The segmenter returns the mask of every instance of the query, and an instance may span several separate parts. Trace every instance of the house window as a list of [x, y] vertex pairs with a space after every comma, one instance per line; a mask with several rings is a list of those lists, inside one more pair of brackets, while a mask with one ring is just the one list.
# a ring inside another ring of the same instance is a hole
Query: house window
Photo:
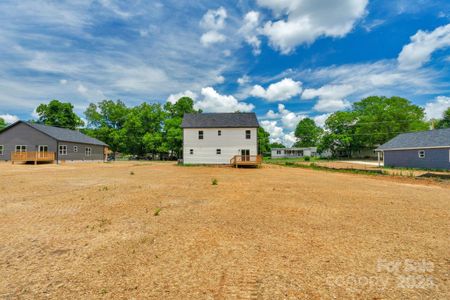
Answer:
[[246, 139], [251, 139], [251, 130], [246, 130]]
[[202, 140], [204, 136], [204, 132], [203, 131], [199, 131], [198, 133], [198, 137], [201, 141]]
[[221, 155], [221, 149], [216, 149], [216, 153], [217, 155]]
[[190, 155], [193, 155], [194, 154], [194, 150], [192, 149], [190, 149]]
[[86, 147], [85, 150], [85, 156], [91, 156], [92, 152], [92, 149], [90, 147]]
[[73, 148], [73, 152], [76, 153], [78, 152], [78, 146], [74, 146]]
[[67, 145], [60, 145], [59, 148], [59, 155], [67, 155]]
[[418, 154], [419, 158], [425, 158], [425, 150], [422, 150], [418, 151]]
[[2, 145], [0, 145], [0, 156], [3, 156], [4, 154], [4, 146]]
[[218, 130], [218, 136], [221, 136], [222, 134], [221, 130]]
[[276, 151], [277, 155], [281, 155], [281, 150], [278, 150]]
[[25, 145], [16, 145], [15, 150], [15, 152], [27, 152], [27, 146]]

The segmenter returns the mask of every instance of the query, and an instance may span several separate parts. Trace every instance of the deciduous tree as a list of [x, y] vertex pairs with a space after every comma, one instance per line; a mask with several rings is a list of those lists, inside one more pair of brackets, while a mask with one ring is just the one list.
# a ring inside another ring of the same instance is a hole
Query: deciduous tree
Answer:
[[295, 143], [295, 147], [312, 147], [317, 146], [320, 140], [323, 130], [315, 124], [314, 120], [309, 118], [305, 118], [300, 121], [297, 126], [295, 132], [295, 137], [299, 140]]
[[4, 119], [0, 118], [0, 130], [1, 130], [7, 126], [6, 121], [5, 123]]
[[53, 100], [46, 104], [41, 104], [36, 108], [36, 112], [39, 117], [38, 122], [47, 125], [70, 129], [74, 130], [84, 125], [84, 124], [80, 117], [73, 112], [74, 106], [70, 103], [64, 103], [57, 100]]
[[443, 117], [443, 118], [437, 122], [436, 127], [438, 129], [450, 128], [450, 107], [444, 112]]

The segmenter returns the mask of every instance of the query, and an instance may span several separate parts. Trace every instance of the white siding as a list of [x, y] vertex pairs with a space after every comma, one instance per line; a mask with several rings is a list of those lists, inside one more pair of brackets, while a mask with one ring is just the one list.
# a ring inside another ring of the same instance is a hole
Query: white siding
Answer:
[[[245, 149], [250, 149], [250, 155], [257, 155], [257, 128], [228, 128], [200, 129], [184, 129], [183, 160], [185, 164], [229, 164], [232, 157], [236, 155], [241, 155], [240, 150]], [[204, 137], [202, 141], [198, 138], [198, 131], [204, 131]], [[251, 139], [246, 139], [246, 130], [251, 130]], [[216, 154], [217, 149], [221, 149], [221, 154]], [[221, 136], [217, 135], [219, 130], [221, 130]], [[190, 154], [190, 149], [193, 149], [193, 155]]]
[[[292, 158], [310, 156], [317, 156], [317, 148], [315, 147], [312, 147], [308, 148], [292, 148], [276, 149], [272, 149], [271, 152], [271, 157], [274, 158]], [[290, 150], [303, 151], [303, 155], [298, 155], [288, 154], [287, 155], [286, 150]], [[277, 151], [281, 151], [278, 155]]]

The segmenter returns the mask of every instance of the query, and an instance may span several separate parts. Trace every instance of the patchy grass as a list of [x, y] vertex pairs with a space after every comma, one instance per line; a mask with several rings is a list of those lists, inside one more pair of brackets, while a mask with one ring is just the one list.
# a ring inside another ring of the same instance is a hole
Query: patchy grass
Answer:
[[156, 209], [155, 210], [153, 215], [155, 216], [159, 216], [162, 210], [162, 208], [160, 207]]
[[344, 173], [362, 174], [365, 175], [389, 175], [382, 170], [366, 170], [347, 168], [335, 168], [317, 165], [316, 163], [305, 164], [301, 164], [290, 161], [285, 161], [284, 164], [277, 164], [279, 165], [283, 165], [289, 167], [300, 168], [316, 170], [322, 171], [326, 171]]
[[263, 160], [264, 164], [265, 163], [281, 165], [286, 163], [287, 162], [293, 163], [304, 162], [313, 162], [324, 161], [326, 160], [319, 158], [321, 157], [313, 157], [305, 156], [307, 157], [299, 158], [273, 158], [275, 159], [265, 157]]

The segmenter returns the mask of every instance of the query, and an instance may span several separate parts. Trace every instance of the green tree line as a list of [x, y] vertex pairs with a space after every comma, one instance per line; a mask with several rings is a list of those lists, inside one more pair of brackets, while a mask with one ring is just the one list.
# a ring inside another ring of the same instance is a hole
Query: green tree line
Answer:
[[[154, 157], [158, 154], [164, 154], [170, 157], [181, 157], [183, 138], [183, 132], [181, 126], [184, 113], [202, 113], [194, 108], [194, 101], [187, 97], [182, 97], [175, 103], [168, 102], [163, 105], [159, 103], [144, 103], [130, 108], [122, 101], [104, 100], [98, 103], [90, 103], [84, 114], [86, 122], [74, 113], [72, 104], [53, 100], [46, 104], [40, 104], [36, 110], [39, 118], [37, 122], [48, 125], [72, 129], [79, 129], [86, 134], [102, 141], [109, 145], [112, 151], [142, 157], [150, 154]], [[258, 128], [259, 153], [265, 153], [270, 151], [269, 142], [269, 134], [262, 128]]]
[[[396, 136], [401, 133], [427, 130], [434, 126], [425, 120], [425, 116], [424, 109], [412, 103], [406, 99], [398, 97], [389, 97], [371, 96], [354, 103], [351, 109], [347, 111], [340, 111], [332, 114], [327, 118], [323, 129], [316, 125], [312, 119], [307, 118], [300, 121], [295, 131], [295, 135], [298, 140], [295, 146], [300, 147], [308, 147], [317, 146], [320, 152], [328, 150], [335, 156], [349, 156], [354, 152], [366, 149], [374, 149], [378, 146], [385, 143]], [[444, 114], [442, 120], [434, 120], [435, 128], [450, 128], [450, 108], [448, 108]]]
[[[194, 101], [187, 97], [182, 97], [175, 103], [143, 103], [131, 108], [121, 101], [104, 100], [98, 103], [91, 103], [84, 113], [85, 121], [76, 114], [72, 104], [53, 100], [46, 104], [39, 105], [36, 109], [38, 116], [37, 122], [48, 125], [72, 129], [77, 129], [110, 145], [112, 151], [140, 156], [148, 155], [165, 154], [175, 157], [181, 157], [183, 133], [181, 127], [182, 118], [185, 113], [202, 113], [194, 108]], [[295, 130], [296, 142], [294, 147], [318, 147], [320, 151], [330, 151], [335, 156], [350, 155], [356, 151], [367, 149], [373, 149], [401, 133], [425, 130], [432, 128], [450, 128], [450, 107], [445, 111], [441, 119], [429, 121], [425, 120], [424, 109], [403, 98], [371, 96], [354, 103], [350, 110], [336, 112], [330, 115], [325, 122], [324, 128], [319, 127], [311, 118], [306, 118], [300, 121]], [[259, 153], [269, 153], [271, 148], [281, 148], [285, 146], [280, 143], [270, 143], [270, 135], [262, 128], [258, 128], [258, 143]], [[0, 118], [0, 130], [8, 125]]]

